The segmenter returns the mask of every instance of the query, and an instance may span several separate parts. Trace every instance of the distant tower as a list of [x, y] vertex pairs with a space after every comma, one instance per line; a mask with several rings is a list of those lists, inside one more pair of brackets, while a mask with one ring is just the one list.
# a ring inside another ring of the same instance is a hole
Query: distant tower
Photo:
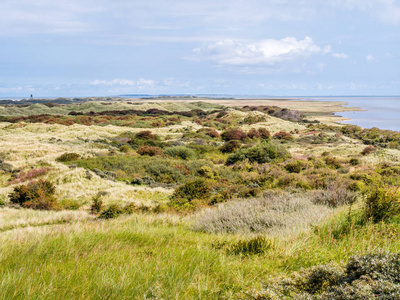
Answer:
[[31, 99], [33, 99], [33, 95], [31, 93], [30, 98]]

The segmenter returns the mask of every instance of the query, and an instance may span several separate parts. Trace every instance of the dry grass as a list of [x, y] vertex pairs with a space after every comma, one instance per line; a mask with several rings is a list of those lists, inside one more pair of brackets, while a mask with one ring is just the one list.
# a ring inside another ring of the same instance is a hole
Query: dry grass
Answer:
[[20, 228], [31, 227], [64, 223], [69, 223], [92, 219], [93, 217], [86, 212], [82, 211], [45, 211], [25, 209], [1, 208], [0, 211], [0, 232]]
[[268, 233], [271, 235], [281, 235], [285, 233], [307, 229], [313, 224], [317, 223], [333, 211], [326, 206], [313, 204], [312, 195], [303, 193], [295, 194], [281, 193], [283, 194], [268, 194], [261, 198], [257, 198], [248, 200], [241, 199], [225, 203], [215, 208], [205, 209], [196, 215], [193, 226], [194, 230], [212, 233]]

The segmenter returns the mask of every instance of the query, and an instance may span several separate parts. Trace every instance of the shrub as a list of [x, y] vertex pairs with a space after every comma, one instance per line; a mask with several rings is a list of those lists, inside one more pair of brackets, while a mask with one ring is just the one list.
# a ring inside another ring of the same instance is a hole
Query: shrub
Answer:
[[271, 135], [269, 131], [265, 128], [259, 128], [258, 131], [259, 134], [261, 139], [267, 140], [271, 138]]
[[170, 206], [177, 207], [185, 207], [189, 208], [192, 203], [196, 200], [202, 202], [206, 202], [210, 198], [211, 194], [211, 189], [209, 183], [204, 180], [200, 179], [195, 179], [197, 180], [190, 181], [186, 183], [175, 189], [175, 190], [171, 198]]
[[367, 146], [363, 149], [361, 153], [362, 155], [366, 155], [370, 154], [375, 151], [376, 151], [376, 148], [370, 145], [368, 146]]
[[339, 161], [336, 157], [326, 156], [325, 155], [324, 160], [326, 165], [333, 168], [338, 169], [342, 166], [341, 165]]
[[[167, 183], [181, 182], [184, 178], [184, 177], [181, 171], [169, 165], [162, 161], [158, 162], [155, 162], [146, 166], [146, 170], [148, 174], [152, 177], [151, 178], [158, 182]], [[144, 177], [142, 178], [145, 184], [148, 184], [149, 181], [146, 182]]]
[[226, 161], [226, 165], [231, 165], [239, 161], [244, 161], [242, 160], [248, 159], [251, 163], [256, 162], [260, 164], [265, 163], [282, 161], [283, 160], [290, 157], [289, 153], [284, 146], [270, 142], [266, 143], [263, 143], [259, 145], [249, 148], [240, 150], [235, 153], [230, 155]]
[[253, 128], [253, 129], [250, 130], [247, 134], [249, 138], [254, 139], [260, 138], [260, 134], [257, 130]]
[[165, 149], [163, 153], [172, 157], [178, 157], [185, 160], [192, 159], [196, 157], [196, 155], [195, 151], [191, 149], [184, 146], [177, 146], [175, 147], [170, 147]]
[[154, 146], [142, 146], [138, 148], [137, 153], [141, 155], [145, 155], [152, 156], [161, 155], [162, 153], [162, 149], [158, 147]]
[[232, 153], [241, 148], [241, 143], [239, 141], [235, 140], [231, 140], [227, 142], [225, 142], [225, 143], [221, 148], [220, 146], [220, 151], [224, 153]]
[[295, 160], [286, 164], [284, 167], [288, 172], [293, 173], [299, 173], [303, 170], [308, 166], [307, 162], [300, 160]]
[[349, 161], [350, 164], [354, 166], [362, 164], [361, 163], [361, 161], [357, 158], [351, 158]]
[[371, 218], [374, 222], [378, 222], [386, 219], [396, 215], [400, 213], [400, 192], [398, 188], [390, 187], [374, 187], [370, 193], [367, 197], [365, 203], [365, 212], [367, 218]]
[[98, 194], [92, 198], [92, 203], [90, 209], [92, 213], [99, 213], [103, 208], [103, 201], [99, 198], [101, 197], [100, 194]]
[[68, 162], [78, 160], [80, 157], [80, 155], [76, 153], [65, 153], [63, 154], [57, 158], [56, 159], [57, 162]]
[[220, 135], [215, 129], [209, 128], [204, 130], [205, 134], [213, 138], [219, 138], [220, 136]]
[[119, 149], [119, 151], [124, 153], [128, 153], [134, 150], [128, 145], [122, 145]]
[[309, 268], [293, 275], [288, 278], [281, 278], [278, 280], [272, 280], [266, 285], [264, 289], [255, 293], [250, 293], [248, 299], [258, 300], [271, 299], [318, 299], [322, 300], [339, 299], [359, 300], [364, 299], [400, 299], [400, 254], [392, 253], [381, 251], [353, 257], [342, 267], [331, 265], [321, 265]]
[[206, 178], [213, 179], [214, 177], [214, 173], [212, 169], [210, 167], [206, 166], [203, 166], [197, 171], [199, 175]]
[[57, 205], [56, 200], [54, 195], [55, 191], [55, 186], [49, 181], [40, 179], [40, 180], [31, 182], [26, 185], [22, 185], [15, 187], [13, 191], [9, 196], [11, 203], [18, 204], [26, 208], [29, 208], [43, 210], [50, 210], [57, 209]]
[[280, 132], [274, 134], [274, 138], [281, 140], [290, 140], [292, 139], [292, 135], [289, 133], [284, 131], [280, 131]]
[[122, 208], [118, 205], [116, 204], [112, 204], [114, 205], [110, 205], [108, 208], [101, 212], [101, 213], [99, 216], [99, 218], [104, 219], [109, 219], [117, 217], [123, 213], [123, 212]]
[[357, 193], [353, 191], [348, 190], [344, 185], [329, 184], [325, 190], [320, 190], [315, 192], [313, 200], [314, 204], [319, 204], [326, 205], [330, 207], [336, 207], [342, 205], [355, 203], [357, 199]]
[[135, 137], [139, 139], [148, 140], [154, 140], [156, 139], [156, 135], [155, 135], [149, 130], [144, 130], [146, 131], [141, 131], [136, 134]]
[[240, 140], [242, 141], [247, 139], [248, 137], [246, 133], [240, 129], [231, 129], [222, 133], [221, 136], [224, 141], [236, 140]]

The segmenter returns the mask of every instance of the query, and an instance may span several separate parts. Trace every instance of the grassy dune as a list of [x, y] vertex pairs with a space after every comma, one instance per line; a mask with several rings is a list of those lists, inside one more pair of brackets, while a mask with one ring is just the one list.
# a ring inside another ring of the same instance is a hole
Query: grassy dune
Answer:
[[[396, 253], [400, 252], [400, 218], [396, 206], [390, 207], [391, 216], [376, 222], [367, 215], [366, 201], [374, 184], [386, 187], [395, 195], [392, 189], [399, 185], [400, 151], [378, 136], [375, 140], [368, 140], [374, 133], [365, 136], [365, 140], [323, 124], [287, 121], [259, 111], [244, 111], [235, 108], [241, 100], [195, 101], [161, 101], [157, 103], [131, 99], [106, 105], [97, 102], [51, 107], [40, 104], [24, 107], [0, 107], [0, 115], [65, 114], [71, 111], [90, 111], [156, 108], [171, 111], [185, 111], [200, 109], [209, 112], [226, 104], [224, 109], [201, 118], [196, 116], [174, 125], [146, 129], [158, 137], [138, 144], [136, 133], [145, 129], [111, 125], [96, 126], [31, 123], [0, 123], [0, 188], [0, 299], [246, 299], [251, 290], [260, 290], [268, 280], [293, 273], [312, 266], [333, 262], [342, 263], [355, 254], [383, 249]], [[48, 167], [40, 178], [52, 182], [56, 187], [55, 197], [59, 203], [79, 204], [77, 210], [66, 210], [62, 205], [53, 211], [33, 210], [10, 204], [10, 194], [19, 184], [27, 184], [21, 174]], [[248, 105], [278, 105], [313, 113], [307, 118], [323, 120], [341, 103], [318, 103], [311, 108], [308, 102], [253, 100]], [[248, 137], [237, 142], [241, 148], [232, 154], [220, 150], [227, 143], [220, 135], [232, 127], [240, 129], [250, 135], [250, 129], [267, 128], [272, 136], [265, 140]], [[114, 219], [103, 220], [89, 209], [99, 192], [106, 208], [113, 204], [117, 207], [133, 203], [136, 210], [122, 213]], [[201, 191], [210, 198], [201, 202], [203, 194], [191, 201], [177, 197], [179, 188], [195, 179], [210, 186]], [[152, 157], [138, 154], [140, 145], [162, 148], [163, 155]], [[264, 149], [271, 149], [272, 145], [278, 145], [289, 154], [284, 157], [265, 157]], [[64, 153], [78, 153], [79, 160], [62, 163], [56, 160]], [[115, 179], [102, 177], [95, 172], [95, 168], [115, 173]], [[132, 181], [151, 176], [156, 184], [137, 184]], [[371, 153], [362, 155], [366, 147], [365, 141], [377, 143]], [[190, 158], [170, 156], [165, 149], [174, 152], [190, 153]], [[219, 126], [212, 137], [205, 134], [210, 128], [204, 124]], [[242, 153], [232, 165], [227, 165], [227, 159], [236, 153]], [[284, 131], [289, 139], [281, 139], [273, 134]], [[5, 170], [3, 162], [11, 165], [15, 172]], [[121, 151], [121, 145], [129, 146], [126, 152]]]

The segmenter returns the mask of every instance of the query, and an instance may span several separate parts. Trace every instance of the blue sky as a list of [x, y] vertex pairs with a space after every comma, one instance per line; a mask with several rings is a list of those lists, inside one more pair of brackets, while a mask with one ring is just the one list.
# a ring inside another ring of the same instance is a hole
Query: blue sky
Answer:
[[103, 96], [123, 94], [232, 94], [289, 96], [294, 95], [400, 95], [400, 0], [291, 0], [201, 0], [163, 0], [71, 0], [67, 1], [33, 0], [0, 0], [0, 97], [26, 97], [32, 94], [36, 97], [57, 96]]

